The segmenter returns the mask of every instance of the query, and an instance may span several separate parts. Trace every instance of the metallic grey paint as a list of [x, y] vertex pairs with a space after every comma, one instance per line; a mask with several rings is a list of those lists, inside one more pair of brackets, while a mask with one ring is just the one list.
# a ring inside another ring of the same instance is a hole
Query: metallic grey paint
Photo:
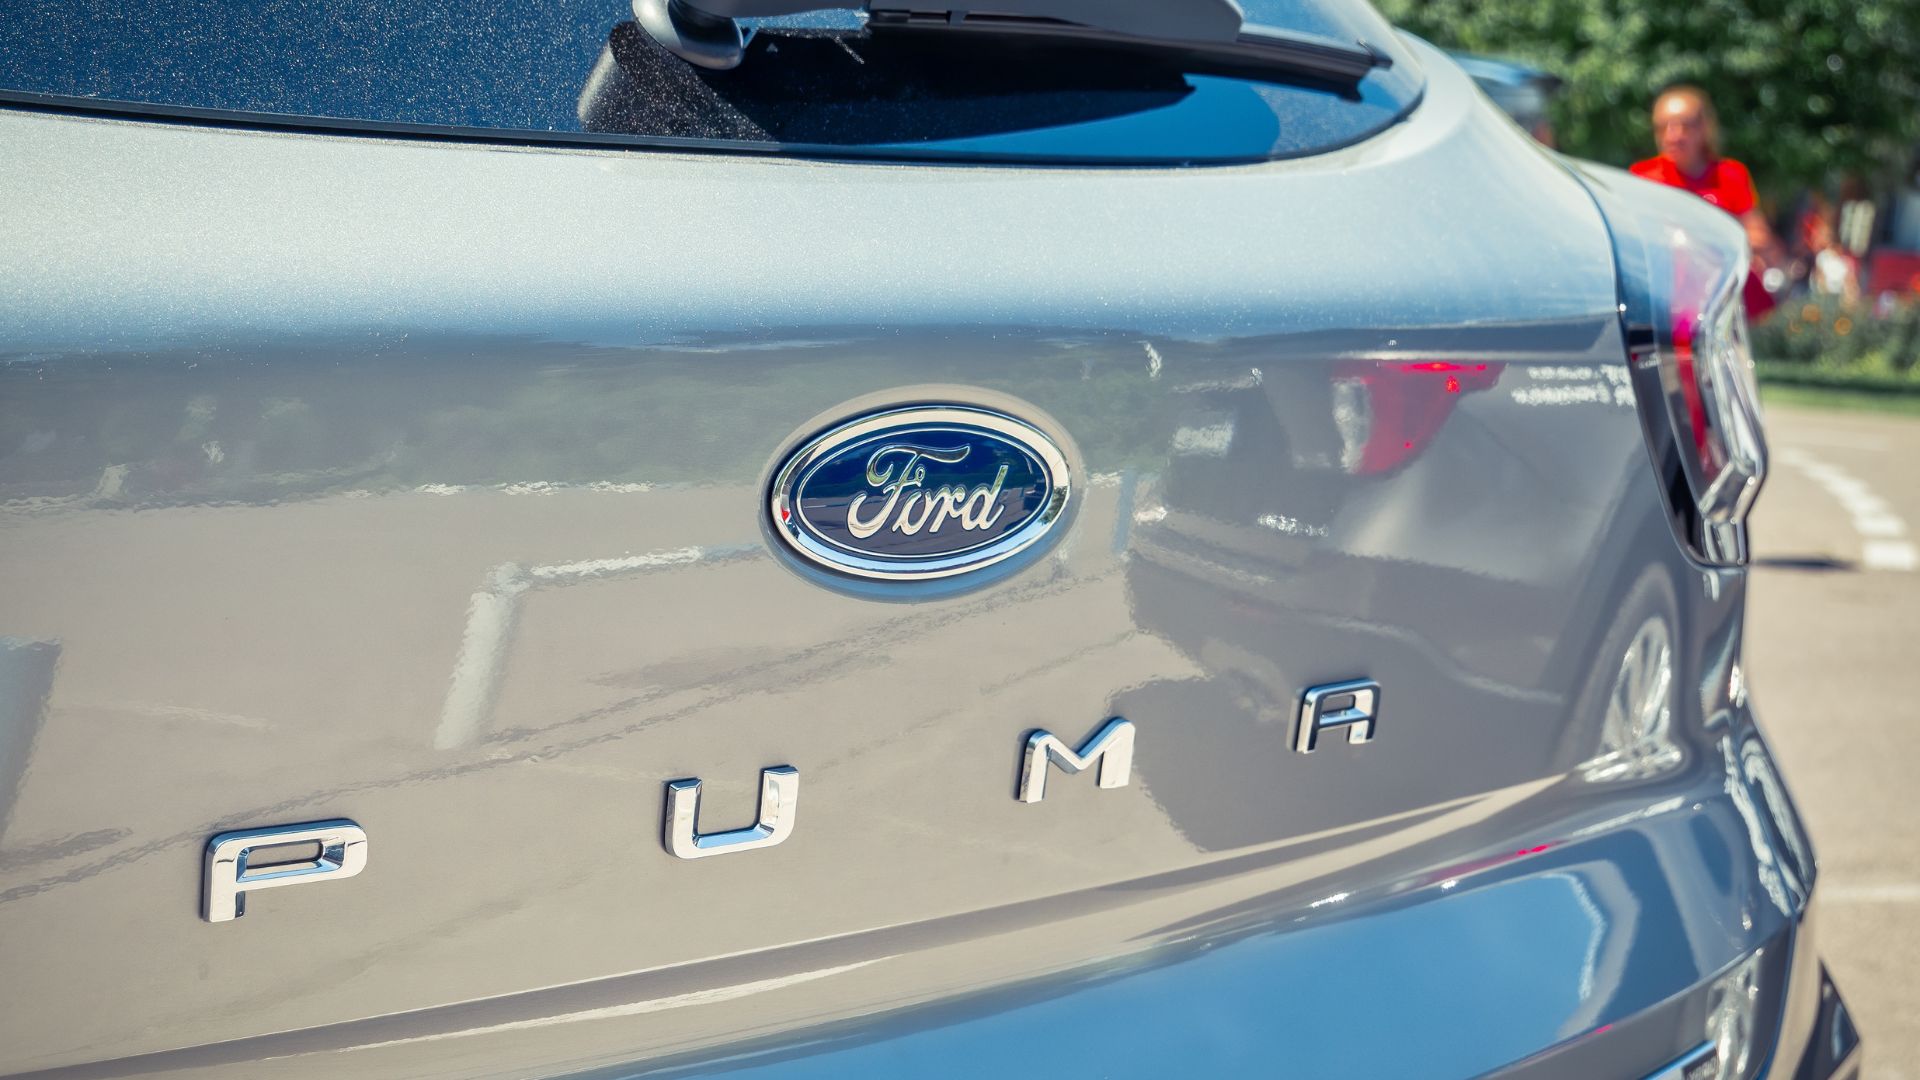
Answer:
[[[1410, 120], [1367, 143], [1311, 159], [1196, 171], [909, 167], [391, 142], [0, 113], [0, 633], [54, 650], [50, 691], [30, 664], [0, 664], [14, 764], [0, 761], [0, 957], [20, 978], [0, 979], [0, 1072], [218, 1077], [630, 1075], [653, 1067], [781, 1075], [1026, 1073], [1633, 1076], [1654, 1073], [1701, 1043], [1711, 981], [1759, 951], [1783, 1076], [1814, 1032], [1822, 982], [1810, 943], [1811, 850], [1754, 725], [1739, 670], [1743, 572], [1690, 564], [1668, 529], [1628, 387], [1605, 224], [1576, 180], [1492, 112], [1455, 68], [1423, 48], [1431, 87]], [[965, 404], [1030, 403], [1075, 440], [1078, 510], [1044, 558], [981, 590], [871, 596], [827, 588], [768, 547], [763, 483], [794, 433], [844, 403], [928, 398]], [[217, 831], [339, 816], [359, 821], [381, 850], [365, 874], [327, 889], [282, 889], [267, 913], [214, 927], [195, 918], [202, 846]], [[745, 820], [768, 761], [807, 774], [806, 827], [753, 857], [682, 863], [660, 845], [663, 784], [706, 777], [703, 813]], [[1428, 361], [1482, 366], [1417, 452], [1371, 473], [1353, 389]], [[1622, 773], [1589, 764], [1622, 748], [1606, 717], [1630, 642], [1650, 617], [1672, 627], [1672, 754]], [[1116, 715], [1139, 729], [1131, 784], [1056, 783], [1040, 806], [1008, 798], [1017, 749], [1034, 727], [1079, 734]], [[1362, 672], [1393, 690], [1375, 740], [1291, 749], [1301, 691]]]

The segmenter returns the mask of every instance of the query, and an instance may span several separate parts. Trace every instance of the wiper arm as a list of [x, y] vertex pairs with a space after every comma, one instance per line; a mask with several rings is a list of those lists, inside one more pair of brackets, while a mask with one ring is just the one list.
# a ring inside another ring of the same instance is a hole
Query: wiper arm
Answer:
[[1390, 60], [1364, 43], [1350, 43], [1247, 23], [1236, 0], [985, 0], [985, 6], [954, 7], [908, 0], [632, 0], [637, 22], [665, 47], [693, 64], [715, 69], [734, 68], [744, 55], [745, 35], [736, 19], [784, 16], [824, 10], [866, 11], [870, 30], [877, 32], [907, 31], [1090, 44], [1136, 49], [1211, 67], [1292, 74], [1352, 84]]

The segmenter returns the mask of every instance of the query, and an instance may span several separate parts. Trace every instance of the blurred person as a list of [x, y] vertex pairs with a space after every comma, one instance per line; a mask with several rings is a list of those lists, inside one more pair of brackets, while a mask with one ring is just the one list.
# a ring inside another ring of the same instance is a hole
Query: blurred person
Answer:
[[1860, 298], [1859, 264], [1857, 259], [1838, 238], [1829, 216], [1823, 215], [1813, 221], [1808, 244], [1813, 254], [1809, 285], [1813, 292], [1838, 296], [1851, 305]]
[[1836, 220], [1835, 235], [1855, 261], [1868, 254], [1872, 244], [1877, 215], [1877, 208], [1868, 191], [1866, 184], [1857, 176], [1850, 175], [1843, 180], [1840, 187], [1840, 209]]
[[1736, 217], [1745, 225], [1755, 264], [1746, 284], [1744, 297], [1750, 318], [1757, 318], [1775, 305], [1758, 275], [1765, 270], [1779, 245], [1758, 205], [1758, 195], [1750, 173], [1743, 163], [1720, 155], [1717, 116], [1708, 96], [1697, 87], [1682, 85], [1669, 88], [1655, 100], [1652, 112], [1653, 128], [1660, 154], [1631, 165], [1631, 173], [1662, 184], [1687, 190]]
[[1783, 239], [1791, 238], [1788, 267], [1789, 287], [1794, 290], [1813, 291], [1814, 262], [1816, 254], [1824, 248], [1825, 241], [1821, 231], [1832, 214], [1831, 205], [1823, 193], [1812, 190], [1801, 193], [1791, 228]]

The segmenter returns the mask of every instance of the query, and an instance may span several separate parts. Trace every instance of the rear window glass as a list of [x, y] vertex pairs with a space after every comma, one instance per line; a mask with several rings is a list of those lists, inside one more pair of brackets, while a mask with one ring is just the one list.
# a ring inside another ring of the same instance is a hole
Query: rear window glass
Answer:
[[205, 0], [27, 0], [0, 22], [0, 95], [17, 103], [74, 108], [101, 107], [202, 118], [554, 141], [691, 143], [772, 149], [968, 157], [1219, 160], [1282, 156], [1354, 141], [1400, 116], [1417, 96], [1417, 75], [1383, 21], [1366, 5], [1338, 0], [1268, 0], [1244, 4], [1249, 21], [1369, 45], [1397, 61], [1351, 87], [1188, 74], [1065, 54], [1024, 52], [1011, 64], [980, 49], [905, 56], [840, 32], [784, 25], [762, 27], [740, 69], [716, 73], [692, 68], [661, 50], [634, 24], [627, 0], [475, 0], [465, 3], [308, 2]]

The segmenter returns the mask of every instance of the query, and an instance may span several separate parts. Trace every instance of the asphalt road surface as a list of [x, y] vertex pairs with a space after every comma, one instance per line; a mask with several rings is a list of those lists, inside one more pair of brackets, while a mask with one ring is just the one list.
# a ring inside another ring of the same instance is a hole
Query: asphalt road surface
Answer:
[[1866, 1039], [1866, 1076], [1875, 1080], [1920, 1080], [1920, 790], [1920, 565], [1920, 418], [1770, 407], [1767, 415], [1773, 467], [1755, 513], [1754, 555], [1746, 665], [1757, 709], [1813, 836], [1820, 866], [1816, 897], [1819, 946]]

